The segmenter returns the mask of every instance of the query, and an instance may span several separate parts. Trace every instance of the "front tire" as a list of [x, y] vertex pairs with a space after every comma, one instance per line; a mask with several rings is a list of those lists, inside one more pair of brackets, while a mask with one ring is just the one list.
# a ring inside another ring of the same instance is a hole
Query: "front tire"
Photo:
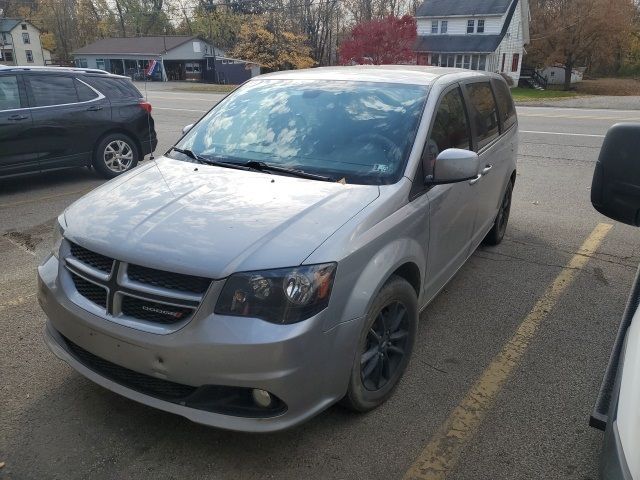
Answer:
[[416, 336], [418, 317], [417, 295], [413, 287], [406, 280], [393, 275], [382, 288], [368, 311], [358, 343], [357, 352], [353, 365], [347, 393], [341, 402], [345, 407], [358, 412], [364, 412], [374, 409], [386, 401], [393, 393], [409, 362]]
[[96, 147], [93, 161], [93, 165], [98, 172], [103, 176], [107, 178], [113, 178], [128, 171], [136, 166], [140, 158], [140, 152], [135, 142], [129, 136], [119, 133], [114, 133], [103, 137], [98, 143]]
[[486, 236], [483, 241], [485, 244], [493, 246], [498, 245], [503, 240], [506, 230], [509, 218], [512, 198], [513, 186], [513, 181], [510, 180], [502, 200], [499, 211], [497, 215], [492, 228]]

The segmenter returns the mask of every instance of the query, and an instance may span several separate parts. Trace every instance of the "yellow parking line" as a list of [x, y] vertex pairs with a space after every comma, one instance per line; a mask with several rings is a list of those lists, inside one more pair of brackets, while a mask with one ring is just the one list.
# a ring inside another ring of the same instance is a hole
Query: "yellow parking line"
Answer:
[[6, 208], [18, 206], [31, 203], [35, 203], [49, 200], [62, 197], [78, 194], [83, 194], [88, 192], [93, 188], [88, 188], [90, 189], [85, 189], [68, 192], [52, 195], [26, 200], [16, 202], [0, 204], [0, 208]]
[[590, 234], [577, 252], [549, 286], [520, 325], [514, 335], [504, 346], [447, 419], [441, 426], [404, 476], [404, 480], [442, 480], [455, 466], [460, 454], [467, 443], [472, 439], [496, 397], [510, 375], [518, 365], [540, 325], [555, 305], [563, 293], [574, 281], [578, 271], [589, 261], [613, 225], [600, 223]]

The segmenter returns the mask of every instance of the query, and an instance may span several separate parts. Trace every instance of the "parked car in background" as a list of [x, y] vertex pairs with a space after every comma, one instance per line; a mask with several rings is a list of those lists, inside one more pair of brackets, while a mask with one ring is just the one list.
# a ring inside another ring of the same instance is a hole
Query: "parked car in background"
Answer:
[[131, 169], [147, 154], [153, 151], [157, 142], [150, 105], [127, 77], [116, 76], [100, 70], [53, 67], [7, 67], [0, 69], [0, 169], [0, 178], [4, 177], [71, 167], [92, 166], [105, 177], [112, 178]]
[[137, 401], [209, 425], [245, 431], [273, 431], [296, 425], [339, 401], [360, 413], [375, 408], [390, 397], [406, 369], [415, 340], [418, 316], [481, 243], [498, 244], [505, 235], [516, 174], [517, 120], [509, 89], [500, 75], [434, 67], [389, 66], [323, 68], [276, 73], [254, 78], [226, 97], [199, 121], [164, 156], [89, 193], [69, 207], [58, 219], [54, 252], [39, 268], [39, 301], [48, 317], [44, 338], [55, 355], [98, 384]]
[[[639, 267], [623, 316], [591, 419], [590, 425], [605, 431], [601, 461], [601, 478], [605, 480], [640, 480], [640, 271]], [[591, 194], [592, 204], [599, 212], [613, 219], [632, 226], [640, 226], [640, 124], [625, 123], [615, 125], [607, 132], [594, 173]]]

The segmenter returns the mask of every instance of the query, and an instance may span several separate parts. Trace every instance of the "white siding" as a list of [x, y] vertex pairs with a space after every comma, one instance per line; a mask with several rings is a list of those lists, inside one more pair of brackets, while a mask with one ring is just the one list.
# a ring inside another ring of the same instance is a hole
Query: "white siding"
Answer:
[[[496, 52], [498, 63], [497, 67], [494, 71], [499, 72], [503, 72], [502, 65], [503, 54], [504, 56], [504, 73], [508, 75], [513, 79], [516, 86], [520, 76], [524, 46], [522, 27], [521, 23], [522, 19], [521, 12], [521, 1], [519, 1], [512, 17], [511, 23], [505, 35]], [[513, 54], [519, 55], [518, 63], [516, 71], [512, 71]]]
[[439, 22], [443, 20], [449, 21], [448, 22], [447, 34], [454, 35], [467, 34], [467, 22], [471, 19], [475, 20], [475, 29], [477, 29], [477, 22], [480, 18], [485, 20], [485, 34], [496, 34], [500, 33], [501, 27], [503, 22], [502, 17], [497, 16], [489, 17], [484, 17], [481, 16], [477, 17], [417, 17], [417, 32], [418, 36], [431, 35], [431, 22], [436, 20]]
[[[13, 40], [13, 45], [5, 47], [5, 51], [11, 49], [8, 47], [13, 47], [14, 64], [21, 66], [42, 66], [45, 64], [40, 39], [40, 32], [36, 27], [25, 21], [26, 30], [22, 29], [22, 22], [16, 25], [10, 32]], [[22, 33], [28, 33], [30, 43], [24, 44]], [[28, 62], [26, 51], [30, 50], [32, 53], [33, 62]], [[11, 65], [13, 62], [4, 62]]]

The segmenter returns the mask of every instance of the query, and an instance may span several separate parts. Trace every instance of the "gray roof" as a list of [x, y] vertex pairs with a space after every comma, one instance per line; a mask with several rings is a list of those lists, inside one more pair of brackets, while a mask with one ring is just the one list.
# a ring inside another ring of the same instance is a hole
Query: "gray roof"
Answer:
[[439, 16], [462, 15], [503, 15], [507, 10], [511, 0], [426, 0], [417, 8], [416, 16]]
[[429, 35], [417, 37], [414, 50], [424, 52], [451, 53], [462, 53], [466, 52], [481, 53], [489, 53], [495, 51], [504, 37], [512, 20], [518, 0], [512, 0], [501, 30], [500, 34], [487, 34], [441, 35]]
[[490, 53], [496, 50], [502, 39], [502, 35], [497, 34], [493, 35], [475, 34], [469, 34], [467, 35], [430, 35], [418, 37], [415, 47], [415, 51], [427, 52], [450, 53], [462, 53], [466, 52], [483, 53]]
[[2, 18], [4, 19], [0, 19], [0, 32], [8, 32], [12, 30], [17, 25], [22, 21], [18, 19], [6, 18]]
[[90, 54], [127, 54], [132, 55], [136, 54], [149, 55], [160, 55], [181, 45], [189, 41], [198, 39], [198, 36], [149, 36], [145, 37], [124, 37], [104, 38], [71, 52], [75, 55]]

